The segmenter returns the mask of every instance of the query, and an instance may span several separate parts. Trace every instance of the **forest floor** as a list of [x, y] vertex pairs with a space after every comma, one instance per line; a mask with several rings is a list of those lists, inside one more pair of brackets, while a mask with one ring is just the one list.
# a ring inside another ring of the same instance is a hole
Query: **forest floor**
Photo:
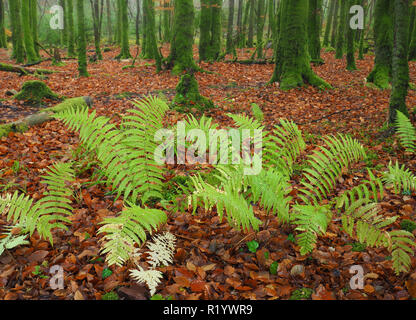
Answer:
[[[289, 299], [296, 289], [309, 288], [313, 290], [312, 299], [405, 299], [416, 298], [416, 258], [412, 259], [412, 268], [409, 273], [396, 276], [392, 270], [388, 250], [365, 248], [361, 250], [340, 229], [340, 223], [333, 223], [324, 237], [319, 238], [317, 247], [311, 255], [301, 256], [295, 243], [291, 241], [293, 228], [279, 225], [276, 220], [255, 207], [255, 214], [265, 222], [258, 233], [233, 231], [225, 221], [221, 222], [215, 213], [170, 213], [166, 229], [178, 237], [173, 266], [163, 267], [164, 277], [157, 293], [177, 299]], [[393, 138], [380, 139], [380, 133], [387, 116], [390, 90], [381, 91], [365, 86], [365, 78], [372, 69], [374, 56], [369, 55], [357, 63], [358, 70], [353, 72], [345, 71], [346, 60], [336, 60], [333, 53], [322, 52], [325, 65], [313, 67], [316, 73], [332, 85], [334, 90], [322, 91], [309, 87], [283, 92], [275, 85], [266, 85], [273, 72], [274, 64], [250, 65], [221, 62], [200, 64], [204, 69], [212, 72], [196, 74], [201, 94], [213, 100], [217, 107], [206, 114], [223, 126], [232, 124], [226, 113], [244, 113], [251, 116], [251, 104], [256, 103], [263, 109], [266, 129], [270, 129], [281, 117], [295, 121], [303, 132], [310, 152], [323, 135], [334, 133], [349, 133], [365, 145], [371, 157], [358, 165], [342, 177], [342, 183], [334, 194], [356, 185], [357, 181], [367, 177], [366, 168], [384, 167], [391, 161], [398, 160], [416, 172], [416, 159], [402, 152]], [[122, 298], [137, 299], [149, 299], [148, 290], [134, 283], [129, 277], [129, 266], [109, 268], [114, 272], [108, 278], [102, 276], [107, 267], [99, 252], [100, 246], [96, 232], [103, 218], [116, 215], [122, 208], [122, 202], [107, 194], [106, 188], [97, 184], [90, 186], [92, 168], [76, 179], [78, 189], [71, 205], [75, 208], [69, 231], [55, 231], [53, 247], [35, 234], [30, 239], [31, 244], [11, 250], [0, 257], [0, 299], [100, 299], [105, 293], [115, 290]], [[131, 106], [130, 100], [151, 94], [162, 94], [170, 100], [174, 95], [178, 77], [165, 70], [157, 75], [152, 61], [138, 60], [135, 68], [121, 69], [130, 62], [114, 60], [118, 49], [103, 53], [104, 60], [88, 65], [89, 78], [78, 78], [77, 60], [65, 60], [65, 66], [52, 66], [49, 60], [36, 67], [61, 71], [47, 77], [45, 83], [55, 92], [66, 97], [91, 96], [94, 100], [93, 108], [101, 115], [111, 117], [116, 123]], [[78, 151], [78, 135], [71, 132], [59, 121], [51, 121], [30, 129], [25, 134], [15, 133], [0, 139], [0, 194], [22, 190], [37, 200], [45, 189], [40, 183], [41, 170], [57, 161], [68, 161]], [[14, 121], [36, 111], [36, 107], [24, 105], [6, 96], [7, 89], [19, 91], [24, 81], [37, 79], [12, 73], [0, 72], [0, 124]], [[415, 219], [416, 195], [403, 196], [387, 193], [381, 205], [384, 215], [401, 215], [395, 225], [399, 228], [400, 219]], [[351, 265], [362, 265], [366, 274], [366, 284], [363, 290], [349, 289], [350, 276], [349, 269]], [[50, 289], [48, 267], [61, 264], [65, 271], [65, 289]], [[261, 245], [256, 253], [249, 252], [245, 243], [255, 239]], [[416, 105], [416, 91], [409, 90], [408, 106], [411, 112]], [[173, 123], [184, 116], [170, 110], [166, 122]], [[410, 62], [411, 82], [416, 82], [416, 63]], [[280, 263], [275, 276], [268, 271], [272, 261]], [[0, 62], [11, 63], [5, 50], [0, 52]], [[166, 182], [176, 174], [183, 174], [183, 168], [174, 168]], [[250, 57], [251, 51], [238, 51], [241, 59]], [[6, 223], [0, 219], [0, 226]]]

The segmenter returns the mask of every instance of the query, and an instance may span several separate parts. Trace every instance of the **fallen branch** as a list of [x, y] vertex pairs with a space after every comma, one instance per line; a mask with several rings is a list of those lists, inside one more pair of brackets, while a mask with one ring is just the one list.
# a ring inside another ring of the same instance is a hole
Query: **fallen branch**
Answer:
[[31, 127], [35, 126], [54, 119], [53, 115], [64, 110], [69, 108], [90, 107], [92, 106], [92, 98], [88, 96], [84, 97], [80, 97], [68, 99], [60, 103], [53, 107], [46, 108], [39, 112], [28, 116], [20, 120], [11, 123], [0, 125], [0, 137], [7, 136], [11, 132], [25, 132]]
[[0, 71], [9, 72], [19, 73], [20, 75], [39, 74], [51, 74], [59, 72], [59, 71], [44, 69], [31, 69], [19, 66], [12, 65], [1, 63], [0, 64]]

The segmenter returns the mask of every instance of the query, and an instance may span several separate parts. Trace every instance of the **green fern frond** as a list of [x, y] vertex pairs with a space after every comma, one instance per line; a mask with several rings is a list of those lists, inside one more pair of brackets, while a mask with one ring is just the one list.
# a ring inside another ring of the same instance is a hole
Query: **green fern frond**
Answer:
[[233, 119], [233, 120], [237, 126], [241, 129], [248, 129], [253, 130], [258, 129], [262, 129], [264, 128], [261, 123], [258, 120], [242, 114], [235, 114], [227, 113], [226, 115]]
[[119, 216], [105, 219], [100, 224], [104, 225], [98, 230], [98, 234], [105, 233], [105, 234], [102, 240], [104, 243], [101, 252], [106, 255], [106, 261], [110, 266], [114, 264], [120, 266], [129, 259], [134, 250], [134, 245], [136, 244], [140, 245], [146, 241], [146, 230], [150, 233], [159, 228], [161, 224], [167, 223], [167, 216], [162, 210], [143, 208], [129, 204]]
[[193, 207], [193, 213], [195, 213], [199, 203], [201, 202], [206, 210], [210, 210], [215, 206], [220, 219], [222, 219], [225, 211], [227, 215], [226, 216], [228, 222], [233, 228], [237, 229], [250, 230], [251, 228], [258, 231], [261, 221], [255, 218], [252, 208], [241, 193], [236, 190], [234, 182], [228, 182], [220, 188], [217, 188], [205, 182], [199, 174], [191, 178], [191, 180], [194, 185], [195, 190], [189, 199]]
[[251, 196], [251, 200], [254, 202], [259, 202], [266, 212], [277, 215], [278, 219], [283, 223], [289, 222], [289, 204], [292, 199], [288, 194], [291, 192], [291, 185], [289, 184], [287, 176], [274, 169], [263, 169], [259, 175], [248, 176], [247, 184], [250, 186]]
[[18, 246], [23, 245], [30, 244], [30, 242], [26, 240], [27, 238], [27, 234], [21, 235], [16, 235], [12, 233], [13, 228], [18, 228], [21, 226], [17, 225], [13, 225], [15, 226], [8, 226], [4, 228], [6, 232], [2, 233], [2, 237], [3, 236], [0, 240], [0, 257], [4, 251], [4, 250], [9, 249], [7, 250], [12, 249]]
[[416, 245], [414, 238], [413, 234], [407, 231], [403, 230], [396, 230], [388, 232], [391, 240], [391, 244], [393, 265], [394, 270], [397, 275], [402, 272], [408, 272], [411, 266], [411, 256], [414, 256], [414, 249], [413, 249]]
[[264, 136], [264, 149], [263, 153], [264, 165], [266, 167], [272, 167], [290, 176], [293, 172], [293, 166], [296, 160], [305, 149], [306, 145], [301, 132], [297, 125], [293, 121], [289, 121], [284, 119], [279, 119], [280, 125], [275, 127], [272, 134]]
[[396, 114], [397, 115], [395, 124], [396, 128], [398, 137], [401, 145], [409, 152], [415, 152], [416, 148], [416, 130], [408, 117], [398, 110], [397, 109]]
[[364, 147], [356, 140], [348, 136], [338, 134], [338, 137], [333, 136], [329, 136], [324, 139], [327, 147], [320, 146], [320, 150], [316, 150], [309, 158], [308, 163], [309, 167], [304, 169], [303, 173], [304, 177], [300, 183], [306, 188], [299, 190], [304, 194], [299, 196], [306, 203], [311, 202], [317, 204], [323, 199], [327, 197], [334, 189], [338, 179], [342, 174], [343, 170], [348, 169], [352, 163], [360, 161], [366, 157]]
[[318, 235], [325, 235], [327, 227], [330, 220], [331, 214], [327, 207], [322, 206], [302, 205], [294, 205], [293, 208], [293, 214], [291, 218], [294, 224], [297, 225], [296, 230], [302, 232], [297, 235], [297, 243], [300, 247], [301, 256], [312, 252], [315, 246], [317, 239]]
[[261, 123], [262, 123], [264, 119], [264, 115], [262, 111], [258, 105], [254, 103], [252, 103], [252, 107], [251, 110], [253, 115], [255, 119]]
[[377, 203], [368, 203], [369, 199], [362, 198], [352, 203], [342, 216], [341, 220], [344, 229], [347, 234], [353, 238], [357, 239], [359, 242], [371, 247], [375, 247], [386, 246], [386, 240], [387, 242], [386, 234], [383, 229], [396, 221], [397, 216], [386, 218], [379, 214], [379, 211]]
[[33, 200], [29, 197], [16, 191], [13, 196], [9, 195], [4, 198], [0, 198], [0, 214], [6, 214], [7, 221], [24, 226], [24, 232], [28, 232], [31, 236], [36, 229], [42, 238], [47, 239], [53, 244], [52, 230], [58, 228], [67, 230], [65, 223], [72, 222], [66, 217], [72, 214], [71, 202], [68, 198], [72, 193], [71, 188], [65, 183], [73, 181], [74, 172], [70, 164], [62, 163], [57, 163], [50, 167], [44, 176], [42, 182], [48, 186], [48, 191], [45, 192], [43, 198], [39, 200], [33, 205]]
[[416, 191], [416, 178], [414, 174], [410, 170], [405, 168], [405, 165], [400, 166], [397, 161], [394, 166], [390, 162], [387, 168], [387, 171], [383, 173], [382, 181], [388, 187], [393, 187], [395, 193], [398, 194], [403, 190]]
[[349, 190], [344, 192], [343, 194], [336, 198], [336, 207], [348, 209], [351, 203], [361, 199], [365, 199], [369, 202], [370, 200], [375, 202], [380, 201], [384, 198], [384, 190], [383, 186], [382, 179], [376, 178], [372, 172], [368, 168], [368, 173], [370, 178], [369, 180], [365, 180], [360, 184]]

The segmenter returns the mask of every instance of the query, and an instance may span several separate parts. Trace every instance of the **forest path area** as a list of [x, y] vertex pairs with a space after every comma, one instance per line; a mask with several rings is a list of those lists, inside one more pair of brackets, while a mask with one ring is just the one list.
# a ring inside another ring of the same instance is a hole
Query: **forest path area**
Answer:
[[[215, 213], [193, 215], [179, 212], [170, 215], [166, 229], [176, 235], [178, 239], [173, 265], [161, 269], [165, 275], [158, 293], [178, 299], [287, 299], [298, 289], [313, 288], [313, 299], [405, 299], [416, 295], [416, 281], [408, 276], [396, 276], [391, 269], [391, 258], [386, 250], [368, 248], [363, 251], [340, 231], [340, 225], [335, 223], [330, 226], [326, 235], [319, 238], [316, 249], [310, 256], [301, 256], [293, 239], [292, 228], [279, 225], [276, 220], [264, 214], [260, 208], [255, 207], [255, 212], [264, 223], [259, 233], [243, 233], [232, 230], [226, 221], [221, 222]], [[273, 64], [259, 64], [247, 65], [226, 62], [202, 63], [201, 67], [211, 73], [196, 73], [201, 95], [213, 100], [217, 107], [206, 113], [223, 126], [232, 125], [227, 113], [244, 113], [251, 116], [251, 104], [256, 103], [263, 111], [267, 130], [277, 124], [279, 118], [286, 118], [299, 124], [307, 141], [317, 142], [323, 134], [349, 133], [365, 145], [373, 157], [368, 166], [374, 163], [385, 165], [398, 158], [414, 171], [416, 167], [416, 160], [403, 154], [392, 139], [380, 140], [375, 139], [387, 118], [390, 90], [382, 91], [366, 87], [365, 79], [373, 67], [373, 55], [357, 62], [358, 71], [345, 71], [345, 60], [336, 60], [333, 53], [323, 52], [324, 65], [313, 67], [314, 71], [333, 86], [332, 90], [322, 91], [309, 87], [282, 92], [276, 84], [267, 85], [274, 68]], [[114, 216], [122, 210], [122, 201], [109, 194], [106, 187], [91, 182], [91, 174], [84, 174], [73, 183], [77, 190], [72, 205], [75, 209], [69, 231], [56, 231], [53, 248], [48, 242], [32, 235], [29, 245], [16, 248], [0, 257], [0, 299], [101, 299], [104, 294], [115, 290], [121, 297], [133, 299], [149, 299], [147, 289], [136, 284], [129, 278], [129, 265], [108, 268], [99, 252], [100, 246], [97, 230], [105, 217]], [[61, 71], [47, 76], [43, 81], [56, 93], [67, 97], [90, 96], [94, 99], [93, 109], [100, 115], [111, 117], [115, 123], [133, 106], [129, 100], [148, 95], [163, 95], [170, 100], [174, 95], [178, 77], [165, 70], [156, 75], [153, 61], [138, 60], [135, 68], [125, 68], [130, 62], [113, 60], [118, 53], [116, 49], [103, 53], [105, 60], [87, 65], [91, 77], [78, 78], [77, 60], [66, 60], [64, 66], [52, 66], [50, 61], [42, 62], [38, 67]], [[58, 121], [50, 121], [23, 133], [12, 133], [0, 139], [0, 194], [20, 190], [38, 200], [44, 189], [40, 182], [43, 169], [57, 161], [65, 161], [79, 154], [79, 138]], [[19, 91], [25, 81], [38, 79], [33, 76], [20, 76], [14, 73], [0, 72], [0, 122], [12, 122], [38, 109], [18, 103], [5, 94], [7, 90]], [[384, 211], [414, 218], [416, 203], [414, 196], [397, 196], [388, 194], [381, 204]], [[347, 287], [351, 277], [349, 266], [362, 264], [368, 277], [364, 290], [351, 290]], [[65, 289], [52, 290], [49, 286], [48, 267], [59, 264], [65, 269]], [[343, 177], [344, 185], [354, 186], [357, 180], [366, 177], [366, 168], [361, 164], [348, 175]], [[407, 102], [410, 112], [416, 105], [416, 91], [410, 89]], [[256, 253], [249, 252], [245, 244], [255, 238], [261, 246]], [[170, 110], [166, 122], [172, 124], [185, 116]], [[270, 261], [280, 261], [276, 276], [268, 271]], [[416, 82], [416, 64], [410, 61], [410, 82]], [[78, 159], [79, 170], [92, 173], [94, 165], [85, 169], [82, 160]], [[0, 62], [11, 63], [6, 52], [0, 49]], [[185, 175], [187, 171], [176, 167], [171, 175]], [[412, 271], [416, 265], [416, 259], [412, 257]], [[0, 218], [0, 225], [6, 224]]]

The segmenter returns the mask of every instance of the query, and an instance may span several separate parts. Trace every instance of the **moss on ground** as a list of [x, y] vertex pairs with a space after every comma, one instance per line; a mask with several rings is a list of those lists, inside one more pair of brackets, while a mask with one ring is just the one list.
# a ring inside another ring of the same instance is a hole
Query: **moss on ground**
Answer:
[[59, 100], [62, 98], [55, 93], [42, 81], [35, 80], [33, 81], [28, 81], [23, 84], [21, 91], [14, 96], [14, 99], [18, 100], [22, 100], [31, 103], [35, 104], [39, 104], [45, 99]]

